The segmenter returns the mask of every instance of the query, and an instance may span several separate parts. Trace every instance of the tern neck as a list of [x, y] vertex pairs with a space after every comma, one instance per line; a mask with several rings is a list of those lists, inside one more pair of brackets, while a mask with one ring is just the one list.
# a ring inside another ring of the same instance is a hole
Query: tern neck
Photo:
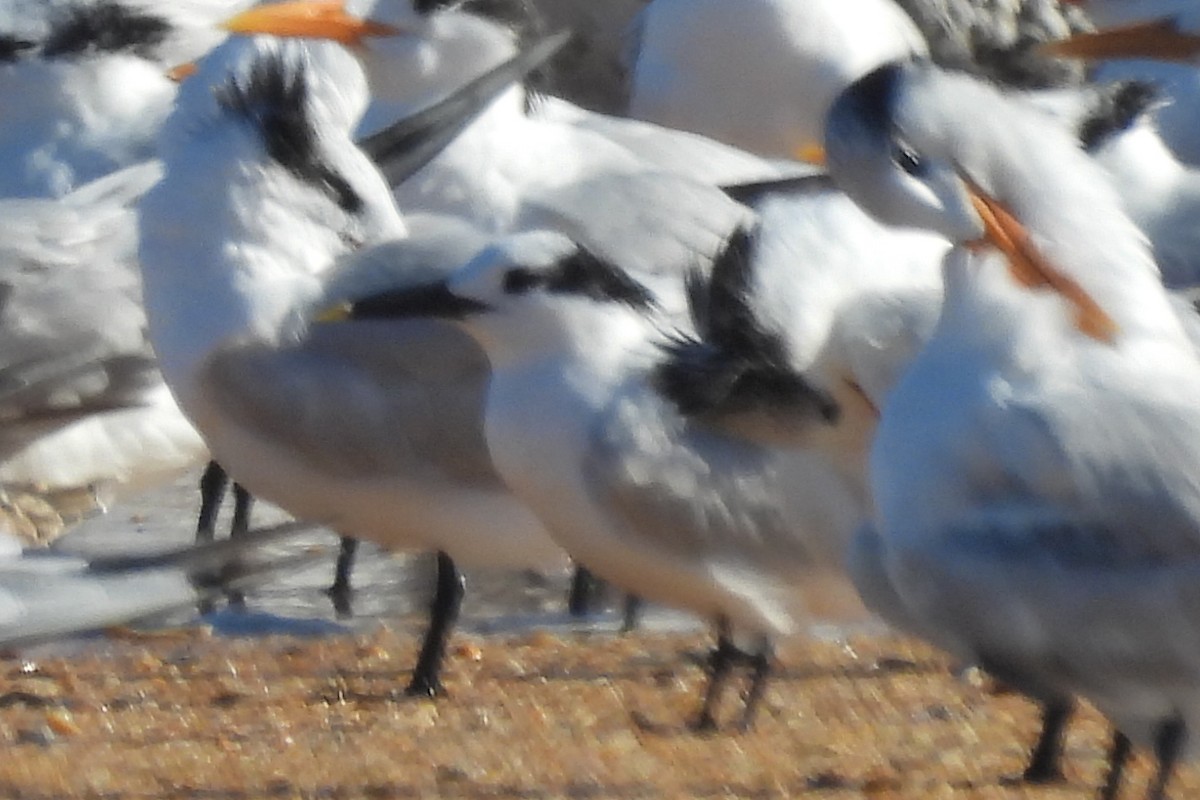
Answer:
[[[147, 195], [142, 204], [142, 237], [140, 254], [150, 332], [165, 375], [186, 406], [190, 381], [200, 363], [217, 347], [239, 338], [258, 338], [273, 341], [294, 331], [320, 292], [322, 276], [349, 247], [333, 223], [332, 203], [273, 163], [262, 163], [259, 145], [238, 131], [216, 131], [205, 141], [214, 151], [193, 154], [193, 158], [168, 160], [164, 180]], [[243, 158], [228, 157], [242, 147]]]

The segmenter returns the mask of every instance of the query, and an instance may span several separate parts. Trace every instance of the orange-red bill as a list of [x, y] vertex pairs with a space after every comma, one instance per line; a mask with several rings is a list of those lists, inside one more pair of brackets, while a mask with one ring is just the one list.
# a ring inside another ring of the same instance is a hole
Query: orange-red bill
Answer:
[[824, 147], [818, 143], [809, 142], [796, 147], [793, 153], [793, 157], [799, 161], [816, 166], [825, 166], [826, 160], [826, 156]]
[[284, 37], [300, 37], [333, 40], [349, 46], [358, 46], [365, 37], [402, 35], [404, 31], [394, 26], [355, 17], [345, 11], [343, 0], [293, 0], [254, 7], [225, 21], [222, 26], [228, 32], [247, 35], [262, 34]]
[[1056, 57], [1095, 60], [1126, 58], [1144, 58], [1165, 61], [1191, 62], [1200, 57], [1200, 35], [1180, 31], [1172, 17], [1148, 22], [1143, 22], [1092, 33], [1079, 34], [1059, 41], [1042, 43], [1039, 48], [1042, 53]]
[[197, 72], [198, 66], [196, 62], [185, 62], [169, 69], [166, 73], [167, 79], [179, 84]]
[[1118, 325], [1077, 282], [1053, 266], [1037, 249], [1023, 225], [1000, 203], [967, 178], [967, 186], [973, 206], [983, 222], [985, 232], [982, 240], [1000, 250], [1007, 258], [1011, 273], [1021, 285], [1032, 288], [1046, 287], [1062, 296], [1075, 310], [1075, 326], [1088, 337], [1110, 344], [1118, 332]]

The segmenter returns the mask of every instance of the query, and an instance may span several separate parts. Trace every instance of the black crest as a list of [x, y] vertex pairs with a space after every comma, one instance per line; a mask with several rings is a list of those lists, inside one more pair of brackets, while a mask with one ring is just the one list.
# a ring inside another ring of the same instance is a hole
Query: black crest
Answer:
[[579, 247], [570, 255], [557, 263], [551, 268], [538, 270], [520, 267], [508, 271], [504, 276], [503, 289], [508, 294], [523, 294], [537, 287], [556, 293], [580, 295], [595, 300], [621, 303], [636, 309], [651, 309], [654, 304], [653, 296], [647, 288], [620, 268]]
[[420, 14], [429, 14], [441, 10], [449, 8], [458, 4], [461, 0], [413, 0], [413, 8]]
[[49, 58], [107, 52], [128, 52], [147, 58], [152, 57], [154, 50], [166, 40], [171, 31], [171, 26], [165, 19], [137, 10], [131, 9], [111, 0], [106, 0], [94, 4], [69, 6], [51, 22], [49, 34], [43, 44], [42, 53]]
[[893, 109], [900, 84], [902, 65], [897, 61], [880, 67], [857, 81], [844, 91], [835, 103], [835, 107], [830, 113], [830, 118], [836, 113], [843, 113], [837, 107], [850, 106], [852, 117], [860, 120], [871, 130], [881, 133], [890, 133], [892, 127]]
[[1079, 126], [1079, 140], [1085, 150], [1092, 151], [1104, 144], [1109, 137], [1127, 130], [1159, 100], [1159, 91], [1154, 85], [1141, 81], [1132, 80], [1119, 82], [1103, 87], [1097, 100]]
[[318, 145], [318, 136], [309, 112], [309, 86], [304, 61], [290, 61], [277, 51], [259, 56], [247, 75], [235, 75], [217, 93], [220, 106], [246, 119], [258, 132], [270, 157], [299, 179], [325, 192], [345, 211], [355, 213], [363, 208], [363, 200], [345, 178], [323, 160]]
[[828, 422], [835, 422], [840, 412], [835, 400], [825, 392], [811, 385], [789, 362], [787, 348], [779, 336], [766, 330], [756, 318], [750, 305], [752, 234], [741, 228], [732, 235], [707, 280], [699, 271], [688, 276], [689, 301], [699, 338], [679, 337], [665, 345], [667, 359], [656, 369], [656, 386], [685, 416], [717, 415], [776, 410], [802, 414], [811, 413]]

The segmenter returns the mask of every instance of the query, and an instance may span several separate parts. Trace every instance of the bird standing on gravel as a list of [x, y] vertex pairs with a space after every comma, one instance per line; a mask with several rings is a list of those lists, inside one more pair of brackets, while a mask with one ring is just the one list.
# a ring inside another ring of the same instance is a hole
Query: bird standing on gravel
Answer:
[[[165, 176], [142, 202], [141, 259], [151, 337], [168, 383], [214, 453], [248, 488], [298, 516], [392, 547], [439, 550], [439, 575], [434, 617], [409, 689], [414, 694], [436, 694], [441, 656], [463, 592], [454, 560], [493, 566], [544, 567], [563, 557], [532, 514], [511, 496], [494, 472], [481, 431], [487, 364], [478, 348], [450, 326], [346, 322], [310, 325], [308, 320], [335, 280], [354, 284], [404, 279], [394, 274], [396, 254], [409, 246], [404, 223], [378, 170], [350, 137], [367, 101], [366, 83], [354, 60], [336, 45], [260, 39], [235, 39], [212, 53], [185, 85], [159, 142]], [[414, 258], [425, 276], [437, 264]]]
[[840, 185], [867, 209], [888, 222], [931, 228], [958, 243], [945, 262], [946, 298], [937, 330], [885, 403], [871, 461], [871, 481], [878, 512], [855, 546], [856, 573], [866, 596], [890, 596], [932, 641], [985, 667], [1060, 712], [1077, 693], [1097, 704], [1117, 728], [1105, 798], [1115, 798], [1131, 741], [1153, 747], [1160, 767], [1149, 797], [1161, 798], [1175, 761], [1188, 750], [1200, 685], [1200, 650], [1192, 646], [1198, 621], [1192, 596], [1200, 570], [1200, 409], [1200, 359], [1161, 281], [1145, 239], [1121, 209], [1118, 197], [1074, 141], [990, 86], [921, 65], [890, 65], [861, 80], [833, 106], [827, 136], [830, 169]]

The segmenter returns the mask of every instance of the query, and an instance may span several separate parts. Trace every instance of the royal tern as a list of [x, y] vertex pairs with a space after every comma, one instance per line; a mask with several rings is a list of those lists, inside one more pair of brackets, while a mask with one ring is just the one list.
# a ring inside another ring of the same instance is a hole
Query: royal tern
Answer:
[[[206, 452], [203, 442], [178, 410], [158, 372], [146, 334], [136, 262], [136, 203], [161, 174], [156, 164], [130, 168], [84, 186], [60, 199], [0, 199], [0, 280], [5, 294], [0, 321], [0, 483], [11, 499], [21, 496], [53, 497], [86, 492], [102, 506], [121, 492], [134, 491], [171, 477], [201, 461]], [[35, 532], [44, 539], [62, 529], [56, 515]]]
[[409, 691], [434, 694], [447, 627], [456, 611], [462, 587], [452, 560], [495, 566], [542, 566], [560, 563], [561, 553], [531, 514], [503, 487], [491, 464], [481, 427], [487, 361], [469, 339], [449, 326], [429, 323], [307, 323], [318, 300], [341, 292], [394, 286], [413, 270], [424, 279], [446, 259], [457, 267], [483, 240], [468, 224], [446, 219], [411, 222], [423, 235], [410, 240], [383, 178], [350, 136], [367, 100], [366, 84], [356, 62], [339, 46], [257, 38], [230, 41], [212, 53], [185, 84], [160, 141], [165, 177], [142, 202], [141, 257], [150, 330], [165, 378], [219, 460], [246, 488], [295, 514], [389, 547], [439, 550], [438, 614], [428, 635]]
[[1156, 85], [1171, 102], [1157, 109], [1155, 119], [1165, 142], [1181, 160], [1191, 165], [1200, 165], [1200, 138], [1195, 131], [1195, 120], [1200, 109], [1200, 13], [1191, 0], [1168, 0], [1164, 2], [1105, 2], [1090, 0], [1081, 4], [1103, 29], [1093, 34], [1080, 34], [1047, 46], [1044, 51], [1063, 57], [1080, 58], [1096, 64], [1092, 78], [1103, 81], [1129, 79], [1143, 80]]
[[1155, 115], [1162, 106], [1157, 90], [1141, 82], [1125, 82], [1098, 88], [1098, 97], [1078, 121], [1081, 142], [1092, 156], [1105, 170], [1118, 191], [1125, 211], [1149, 238], [1164, 282], [1169, 288], [1186, 289], [1200, 285], [1200, 228], [1194, 222], [1200, 215], [1200, 170], [1180, 162], [1161, 136]]
[[[402, 183], [392, 178], [398, 202], [405, 211], [442, 212], [462, 216], [496, 233], [550, 224], [544, 215], [551, 214], [575, 229], [570, 235], [607, 225], [609, 229], [585, 242], [594, 249], [613, 246], [623, 238], [609, 235], [619, 222], [634, 253], [646, 237], [627, 226], [631, 210], [654, 213], [655, 200], [641, 200], [624, 178], [631, 175], [664, 174], [664, 180], [704, 182], [710, 191], [703, 202], [685, 202], [679, 186], [673, 187], [671, 202], [693, 211], [676, 215], [679, 220], [700, 219], [721, 205], [713, 185], [774, 177], [778, 166], [712, 141], [653, 126], [629, 122], [585, 111], [556, 98], [530, 97], [518, 86], [493, 102], [491, 107], [426, 168]], [[516, 52], [512, 33], [490, 21], [455, 8], [413, 4], [406, 0], [349, 0], [340, 12], [313, 16], [314, 3], [300, 1], [259, 6], [224, 23], [233, 32], [302, 36], [354, 42], [353, 50], [367, 73], [373, 100], [359, 132], [369, 134], [381, 120], [396, 119], [442, 96]], [[586, 198], [571, 193], [589, 181]], [[625, 265], [628, 252], [610, 254]], [[372, 35], [372, 31], [397, 31], [395, 36]], [[679, 233], [679, 222], [662, 237]], [[651, 231], [668, 221], [641, 227]]]
[[894, 0], [914, 21], [927, 40], [933, 61], [944, 68], [964, 71], [1006, 86], [1028, 89], [1048, 88], [1080, 84], [1085, 77], [1079, 65], [1056, 61], [1037, 50], [1037, 44], [1091, 29], [1086, 15], [1071, 3], [1058, 0]]
[[636, 60], [631, 70], [630, 116], [709, 136], [753, 152], [777, 158], [794, 158], [802, 146], [821, 143], [825, 113], [835, 96], [852, 81], [883, 61], [928, 51], [923, 38], [909, 17], [891, 0], [741, 0], [655, 0], [640, 13], [636, 38]]
[[0, 197], [56, 197], [122, 167], [153, 158], [156, 134], [173, 101], [177, 85], [166, 74], [169, 68], [200, 55], [224, 35], [214, 23], [249, 4], [250, 0], [187, 0], [177, 3], [157, 3], [146, 0], [76, 0], [72, 2], [37, 3], [9, 0], [0, 11], [1, 29], [10, 42], [21, 42], [0, 65], [0, 103], [5, 109], [4, 125], [0, 126], [0, 159], [6, 166], [0, 179]]
[[1066, 708], [1075, 693], [1090, 699], [1118, 730], [1105, 798], [1114, 798], [1130, 740], [1153, 747], [1160, 767], [1149, 796], [1160, 799], [1175, 760], [1187, 750], [1200, 679], [1192, 595], [1200, 546], [1200, 408], [1200, 359], [1159, 277], [1144, 236], [1122, 211], [1117, 194], [1074, 141], [1027, 108], [982, 83], [919, 65], [889, 65], [857, 83], [834, 105], [826, 138], [830, 170], [842, 187], [867, 209], [887, 222], [929, 228], [959, 243], [945, 261], [946, 296], [935, 333], [884, 404], [869, 471], [878, 514], [860, 534], [853, 561], [864, 597], [889, 597], [921, 635], [1009, 680], [1052, 710]]
[[0, 646], [26, 645], [113, 626], [195, 605], [197, 598], [255, 584], [286, 568], [310, 562], [314, 552], [285, 555], [257, 552], [262, 548], [311, 530], [311, 526], [288, 522], [232, 541], [187, 547], [156, 554], [84, 558], [53, 550], [23, 551], [18, 540], [0, 533]]
[[[26, 375], [36, 369], [49, 381], [74, 358], [77, 374], [60, 376], [48, 389], [64, 394], [71, 390], [67, 379], [95, 384], [69, 416], [54, 417], [27, 401], [17, 425], [6, 427], [6, 458], [21, 458], [18, 474], [1, 476], [12, 494], [24, 487], [45, 487], [57, 503], [68, 466], [84, 476], [73, 479], [78, 485], [144, 483], [156, 470], [165, 474], [190, 466], [205, 452], [158, 377], [147, 342], [139, 335], [145, 324], [135, 255], [137, 195], [157, 179], [157, 167], [150, 164], [158, 129], [174, 97], [177, 85], [167, 76], [168, 68], [198, 56], [225, 35], [213, 23], [246, 5], [250, 0], [183, 0], [165, 5], [139, 0], [9, 0], [0, 7], [0, 29], [11, 45], [0, 69], [0, 98], [6, 98], [5, 124], [0, 127], [0, 153], [8, 166], [0, 183], [0, 195], [28, 197], [28, 201], [4, 200], [9, 244], [0, 261], [0, 271], [19, 291], [18, 302], [6, 304], [2, 325], [7, 337], [5, 368], [27, 362]], [[217, 509], [212, 500], [202, 505], [198, 539], [204, 536], [206, 514]], [[59, 208], [37, 198], [61, 196], [65, 199]], [[114, 211], [113, 194], [129, 208], [124, 214]], [[20, 495], [38, 502], [46, 490]], [[90, 179], [96, 185], [68, 193]], [[10, 452], [19, 445], [24, 456]]]

